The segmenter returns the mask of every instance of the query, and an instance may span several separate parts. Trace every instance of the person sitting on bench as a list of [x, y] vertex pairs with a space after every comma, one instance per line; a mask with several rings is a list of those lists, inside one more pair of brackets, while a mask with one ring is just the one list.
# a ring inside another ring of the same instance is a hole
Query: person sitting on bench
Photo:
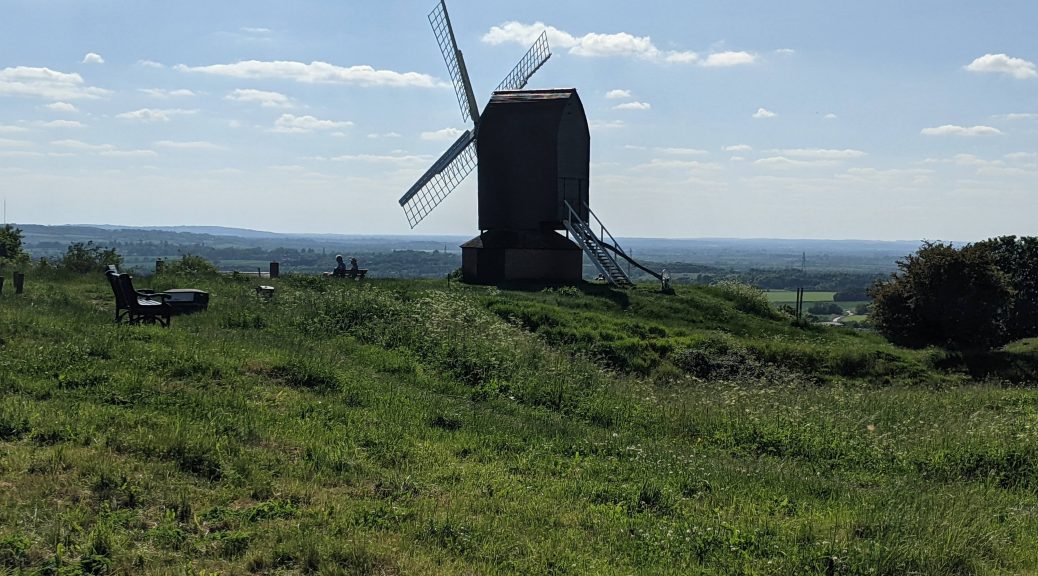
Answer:
[[348, 274], [351, 277], [355, 277], [359, 274], [358, 260], [354, 257], [350, 257], [350, 266]]
[[[336, 255], [336, 261], [337, 263], [335, 268], [332, 272], [331, 275], [339, 277], [346, 277], [348, 269], [345, 263], [342, 255]], [[354, 265], [355, 268], [355, 259], [353, 259]]]

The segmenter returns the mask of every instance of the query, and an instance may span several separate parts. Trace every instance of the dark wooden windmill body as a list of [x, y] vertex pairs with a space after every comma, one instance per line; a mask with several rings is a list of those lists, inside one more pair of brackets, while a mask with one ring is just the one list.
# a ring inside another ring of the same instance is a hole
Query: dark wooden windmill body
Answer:
[[[429, 16], [453, 81], [463, 116], [473, 119], [473, 128], [465, 132], [399, 200], [413, 228], [478, 165], [478, 227], [481, 234], [462, 245], [464, 281], [472, 283], [494, 284], [511, 281], [574, 282], [582, 280], [583, 256], [587, 255], [602, 277], [614, 284], [624, 286], [632, 284], [613, 256], [620, 256], [641, 267], [622, 251], [589, 208], [590, 133], [584, 109], [576, 89], [522, 90], [531, 76], [551, 55], [544, 32], [496, 90], [481, 114], [476, 103], [461, 53], [458, 49], [443, 0]], [[600, 227], [597, 236], [589, 222], [593, 221]]]

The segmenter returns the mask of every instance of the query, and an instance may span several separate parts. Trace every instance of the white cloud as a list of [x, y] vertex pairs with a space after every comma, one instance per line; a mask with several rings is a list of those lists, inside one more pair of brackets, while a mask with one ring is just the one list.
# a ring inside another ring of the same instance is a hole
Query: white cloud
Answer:
[[81, 63], [88, 64], [104, 64], [105, 62], [103, 58], [99, 54], [92, 52], [88, 52], [84, 57]]
[[165, 67], [163, 64], [155, 61], [145, 59], [137, 60], [137, 65], [142, 67], [155, 68], [160, 69]]
[[157, 88], [140, 88], [139, 91], [153, 97], [158, 98], [165, 99], [196, 96], [197, 93], [188, 89], [176, 89], [172, 90]]
[[71, 113], [79, 112], [78, 110], [74, 105], [64, 102], [56, 102], [49, 104], [45, 105], [44, 107], [50, 110], [58, 112]]
[[810, 148], [799, 148], [797, 149], [788, 149], [776, 150], [775, 153], [783, 156], [797, 158], [824, 159], [832, 160], [843, 159], [859, 158], [868, 154], [864, 151], [852, 149], [832, 149]]
[[348, 121], [340, 121], [322, 120], [310, 115], [301, 116], [297, 116], [290, 114], [284, 114], [275, 121], [275, 128], [271, 131], [282, 133], [307, 133], [319, 130], [332, 130], [352, 126], [353, 123]]
[[278, 92], [266, 91], [251, 89], [237, 89], [227, 95], [224, 99], [232, 101], [248, 103], [255, 103], [265, 107], [293, 108], [294, 106], [290, 98]]
[[422, 165], [426, 164], [433, 158], [429, 156], [417, 155], [401, 155], [393, 154], [385, 155], [363, 154], [356, 154], [354, 155], [344, 155], [328, 158], [328, 160], [340, 162], [359, 162], [375, 164], [389, 164]]
[[635, 166], [634, 169], [639, 170], [666, 169], [693, 170], [716, 170], [722, 167], [716, 163], [703, 162], [691, 160], [661, 159], [653, 159], [646, 163]]
[[974, 60], [964, 68], [970, 72], [983, 73], [997, 73], [1006, 74], [1018, 79], [1025, 79], [1038, 76], [1034, 63], [1020, 58], [1009, 57], [1005, 54], [987, 54]]
[[49, 128], [82, 128], [86, 126], [80, 122], [71, 120], [54, 120], [41, 124], [41, 126]]
[[125, 157], [129, 158], [138, 157], [152, 157], [158, 154], [153, 150], [142, 149], [126, 150], [114, 149], [112, 150], [105, 150], [100, 152], [100, 156], [119, 157]]
[[587, 57], [624, 57], [679, 64], [697, 64], [707, 67], [716, 67], [749, 64], [756, 61], [756, 56], [747, 52], [722, 52], [711, 54], [704, 59], [694, 51], [669, 51], [658, 48], [649, 36], [637, 36], [626, 32], [610, 33], [589, 33], [578, 36], [540, 22], [529, 24], [510, 21], [491, 28], [482, 38], [483, 43], [494, 45], [509, 43], [530, 46], [542, 32], [546, 32], [551, 46], [566, 50], [573, 55]]
[[838, 118], [838, 116], [834, 113], [827, 113], [824, 117], [824, 119], [829, 120], [833, 120]]
[[392, 138], [400, 138], [402, 135], [396, 132], [388, 132], [384, 133], [371, 133], [366, 136], [371, 139]]
[[1011, 113], [1004, 116], [1005, 119], [1011, 121], [1038, 120], [1038, 113]]
[[422, 140], [427, 140], [438, 141], [445, 140], [453, 141], [460, 137], [464, 131], [456, 128], [445, 128], [440, 130], [428, 132], [422, 132], [420, 136]]
[[169, 122], [172, 116], [183, 115], [189, 115], [197, 113], [197, 110], [174, 109], [158, 109], [144, 108], [138, 110], [117, 114], [116, 118], [131, 120], [149, 123], [154, 122]]
[[264, 35], [269, 34], [273, 31], [271, 29], [264, 27], [241, 27], [241, 31], [246, 33], [253, 34]]
[[31, 142], [22, 140], [17, 140], [0, 138], [0, 147], [13, 148], [18, 148], [31, 146], [33, 144]]
[[605, 96], [608, 99], [626, 99], [631, 98], [632, 94], [629, 90], [621, 89], [615, 89], [607, 92]]
[[665, 154], [678, 155], [707, 155], [708, 153], [706, 150], [689, 148], [675, 147], [663, 147], [655, 149]]
[[921, 134], [925, 135], [936, 136], [948, 135], [965, 136], [998, 135], [1004, 134], [996, 128], [988, 126], [979, 126], [967, 127], [949, 124], [936, 127], [925, 128], [921, 130]]
[[736, 145], [731, 145], [724, 148], [725, 151], [732, 152], [745, 152], [752, 151], [753, 148], [749, 145], [743, 144]]
[[589, 122], [589, 129], [594, 130], [598, 130], [607, 129], [607, 130], [624, 128], [625, 124], [622, 120], [604, 121], [596, 121], [594, 120]]
[[63, 140], [57, 140], [49, 142], [51, 145], [85, 151], [93, 151], [97, 152], [114, 150], [115, 146], [108, 144], [90, 144], [78, 140], [68, 139]]
[[225, 148], [210, 142], [202, 141], [179, 141], [163, 140], [153, 143], [156, 147], [173, 149], [194, 150], [203, 150], [212, 151], [225, 150]]
[[789, 48], [782, 48], [780, 49], [776, 49], [775, 52], [777, 54], [788, 56], [794, 55], [796, 52], [796, 50]]
[[317, 61], [308, 64], [291, 61], [261, 61], [251, 60], [228, 64], [220, 64], [192, 67], [181, 64], [174, 67], [177, 71], [209, 74], [244, 79], [279, 79], [292, 80], [303, 83], [337, 83], [364, 86], [417, 87], [436, 87], [445, 85], [429, 75], [412, 72], [402, 73], [390, 70], [379, 70], [367, 65], [343, 67]]
[[759, 166], [766, 168], [783, 169], [820, 167], [836, 165], [837, 161], [826, 159], [796, 159], [783, 156], [774, 156], [756, 160], [753, 164]]
[[623, 103], [613, 107], [613, 109], [618, 110], [634, 110], [643, 111], [651, 109], [651, 104], [644, 102], [631, 102]]
[[1010, 153], [1005, 155], [1006, 158], [1015, 161], [1038, 161], [1038, 152], [1016, 152], [1014, 153]]
[[29, 130], [26, 127], [11, 125], [0, 125], [0, 134], [7, 133], [25, 132]]
[[110, 94], [110, 91], [94, 87], [86, 86], [81, 76], [76, 73], [64, 73], [45, 68], [19, 66], [0, 70], [0, 95], [37, 97], [50, 100], [56, 100], [95, 99]]
[[751, 116], [756, 119], [763, 119], [775, 117], [777, 114], [764, 108], [760, 108]]
[[757, 62], [757, 56], [751, 53], [743, 51], [728, 51], [710, 54], [702, 63], [703, 67], [726, 67], [751, 64]]

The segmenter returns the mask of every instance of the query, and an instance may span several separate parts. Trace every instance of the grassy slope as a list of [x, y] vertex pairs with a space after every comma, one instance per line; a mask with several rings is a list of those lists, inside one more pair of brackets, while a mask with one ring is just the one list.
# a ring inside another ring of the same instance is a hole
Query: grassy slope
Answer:
[[[672, 297], [595, 288], [518, 292], [414, 282], [329, 283], [313, 278], [282, 278], [274, 303], [256, 301], [249, 284], [225, 279], [169, 280], [159, 289], [188, 284], [212, 290], [212, 311], [175, 319], [172, 330], [111, 325], [111, 296], [102, 278], [30, 280], [28, 295], [0, 297], [0, 571], [245, 573], [310, 572], [357, 574], [470, 573], [985, 573], [1026, 572], [1038, 569], [1038, 393], [1027, 387], [981, 383], [930, 368], [956, 360], [934, 352], [899, 351], [866, 334], [790, 326], [717, 289], [687, 289]], [[1013, 355], [1035, 354], [1023, 344]]]

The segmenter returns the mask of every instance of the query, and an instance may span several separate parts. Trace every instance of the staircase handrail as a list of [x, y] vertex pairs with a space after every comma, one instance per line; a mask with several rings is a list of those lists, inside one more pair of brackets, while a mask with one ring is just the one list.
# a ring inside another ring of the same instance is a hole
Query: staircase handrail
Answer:
[[[600, 245], [611, 250], [616, 254], [620, 256], [633, 265], [657, 279], [662, 281], [662, 274], [652, 270], [639, 263], [626, 253], [597, 216], [586, 203], [581, 202], [583, 206], [587, 209], [589, 214], [599, 226], [601, 230], [601, 236], [607, 236], [613, 242], [611, 244], [598, 237], [594, 238]], [[582, 220], [566, 199], [563, 201], [569, 211], [571, 219]]]

